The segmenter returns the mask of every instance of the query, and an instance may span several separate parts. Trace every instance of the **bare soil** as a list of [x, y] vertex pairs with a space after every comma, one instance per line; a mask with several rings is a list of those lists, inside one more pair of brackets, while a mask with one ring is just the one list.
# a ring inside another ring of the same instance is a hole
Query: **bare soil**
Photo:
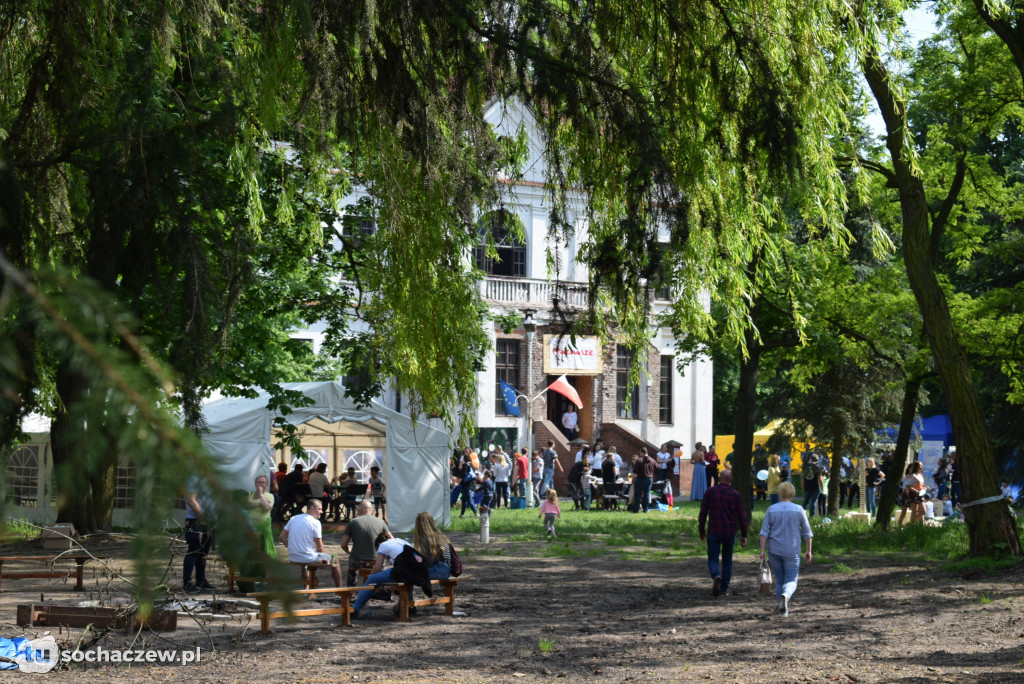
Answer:
[[[456, 610], [466, 615], [448, 618], [440, 606], [421, 608], [412, 622], [398, 622], [388, 604], [370, 602], [373, 617], [343, 628], [337, 616], [273, 622], [273, 635], [258, 635], [258, 621], [250, 618], [213, 622], [182, 617], [175, 633], [139, 635], [132, 648], [202, 649], [202, 661], [186, 667], [154, 664], [69, 666], [39, 677], [73, 682], [128, 681], [369, 682], [519, 682], [527, 681], [656, 682], [1024, 682], [1024, 565], [996, 576], [947, 574], [922, 561], [857, 557], [804, 565], [788, 620], [774, 613], [775, 599], [756, 594], [756, 558], [738, 555], [730, 595], [713, 599], [705, 560], [673, 554], [624, 559], [621, 550], [598, 544], [571, 544], [572, 555], [551, 555], [558, 547], [545, 542], [510, 542], [498, 536], [484, 549], [475, 536], [453, 535], [456, 545], [467, 550], [466, 579], [458, 586]], [[6, 580], [0, 597], [0, 636], [36, 636], [41, 630], [16, 627], [15, 605], [34, 601], [70, 605], [89, 599], [114, 600], [127, 585], [91, 563], [84, 595], [60, 580]], [[84, 543], [95, 555], [112, 557], [112, 569], [128, 574], [130, 539], [121, 535], [88, 538]], [[99, 642], [105, 649], [126, 648], [134, 638], [111, 632]], [[79, 641], [83, 629], [54, 633], [66, 648]], [[208, 575], [220, 586], [226, 586], [222, 563]], [[0, 681], [22, 681], [28, 675], [0, 671]], [[337, 532], [325, 538], [329, 548], [337, 549]], [[40, 552], [26, 547], [1, 552]]]

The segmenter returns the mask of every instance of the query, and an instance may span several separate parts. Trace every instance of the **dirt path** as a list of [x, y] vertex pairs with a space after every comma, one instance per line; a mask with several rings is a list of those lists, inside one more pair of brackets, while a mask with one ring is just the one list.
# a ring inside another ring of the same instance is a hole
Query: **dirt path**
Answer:
[[[537, 681], [640, 682], [1024, 682], [1024, 567], [999, 576], [965, 579], [922, 565], [890, 565], [878, 559], [838, 559], [857, 570], [835, 573], [838, 566], [813, 563], [803, 568], [788, 620], [773, 614], [774, 599], [756, 595], [756, 560], [749, 556], [737, 557], [731, 596], [712, 599], [705, 562], [695, 558], [625, 560], [598, 543], [560, 547], [541, 542], [507, 542], [499, 538], [483, 550], [473, 537], [455, 535], [456, 544], [469, 550], [465, 582], [459, 585], [456, 610], [467, 615], [449, 619], [440, 607], [423, 608], [411, 623], [398, 622], [385, 604], [369, 604], [374, 617], [344, 628], [336, 618], [305, 618], [293, 624], [278, 620], [270, 637], [257, 634], [257, 622], [212, 624], [207, 635], [188, 619], [180, 620], [178, 632], [138, 642], [135, 648], [202, 648], [202, 662], [187, 667], [152, 665], [75, 667], [44, 676], [70, 682], [193, 680], [197, 681], [509, 682]], [[25, 632], [15, 626], [15, 605], [41, 599], [70, 604], [85, 597], [62, 588], [50, 590], [45, 579], [5, 582], [0, 599], [0, 635], [11, 637]], [[128, 542], [115, 538], [95, 546], [127, 569]], [[107, 636], [105, 648], [120, 648], [124, 635]], [[56, 635], [59, 640], [77, 639], [81, 630]], [[106, 584], [102, 578], [89, 577], [90, 589]], [[23, 676], [0, 672], [0, 681], [12, 681]]]

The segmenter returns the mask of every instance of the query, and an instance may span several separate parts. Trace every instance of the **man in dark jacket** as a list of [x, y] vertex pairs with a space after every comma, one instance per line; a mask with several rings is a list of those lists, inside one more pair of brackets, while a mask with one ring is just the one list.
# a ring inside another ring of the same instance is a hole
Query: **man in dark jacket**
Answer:
[[731, 578], [733, 549], [738, 531], [741, 537], [741, 546], [746, 546], [748, 521], [740, 493], [731, 486], [732, 478], [731, 470], [726, 470], [719, 474], [719, 484], [707, 490], [702, 501], [699, 517], [698, 531], [701, 541], [707, 540], [708, 550], [708, 565], [713, 581], [712, 595], [716, 597], [727, 593]]
[[650, 494], [654, 475], [658, 468], [658, 464], [649, 454], [646, 447], [641, 447], [639, 458], [633, 465], [635, 494], [634, 501], [634, 510], [639, 509], [646, 513], [650, 504]]

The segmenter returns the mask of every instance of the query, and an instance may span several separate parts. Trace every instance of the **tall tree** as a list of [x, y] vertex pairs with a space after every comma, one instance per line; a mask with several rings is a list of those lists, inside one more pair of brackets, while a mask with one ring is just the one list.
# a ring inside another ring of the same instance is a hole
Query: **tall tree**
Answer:
[[938, 204], [939, 210], [933, 217], [924, 179], [910, 134], [906, 100], [880, 53], [877, 28], [864, 13], [858, 19], [861, 30], [870, 35], [861, 54], [861, 63], [865, 78], [876, 100], [886, 126], [886, 144], [892, 165], [888, 174], [898, 193], [902, 217], [904, 258], [909, 281], [922, 315], [928, 340], [950, 410], [957, 446], [964, 497], [968, 505], [965, 514], [970, 533], [970, 552], [975, 556], [1003, 546], [1018, 556], [1022, 551], [1015, 523], [1006, 506], [997, 499], [977, 505], [970, 505], [998, 495], [998, 485], [990, 439], [983, 410], [973, 383], [970, 365], [959, 341], [943, 288], [938, 278], [934, 244], [946, 228], [950, 210], [956, 203], [963, 185], [963, 171], [956, 172], [947, 185], [945, 195]]

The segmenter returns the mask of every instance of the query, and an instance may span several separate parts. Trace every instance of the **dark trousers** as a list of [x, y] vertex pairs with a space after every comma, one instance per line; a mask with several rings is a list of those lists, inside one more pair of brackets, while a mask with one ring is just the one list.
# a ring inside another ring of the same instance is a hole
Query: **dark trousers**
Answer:
[[727, 590], [731, 579], [733, 550], [735, 542], [735, 535], [728, 537], [719, 537], [709, 534], [707, 538], [708, 550], [708, 566], [712, 578], [722, 576], [721, 588], [723, 592]]
[[195, 575], [194, 580], [197, 585], [202, 585], [208, 583], [205, 572], [206, 566], [206, 558], [213, 546], [213, 531], [204, 523], [197, 519], [186, 519], [185, 523], [186, 527], [185, 538], [187, 545], [187, 550], [183, 563], [183, 585], [187, 586], [193, 579], [193, 571]]
[[496, 501], [495, 503], [496, 507], [501, 507], [503, 498], [506, 508], [509, 504], [509, 487], [508, 482], [496, 482]]
[[636, 490], [635, 489], [634, 505], [644, 512], [648, 512], [649, 506], [650, 495], [652, 484], [652, 478], [644, 477], [637, 477], [634, 483]]
[[707, 485], [709, 489], [713, 486], [718, 486], [719, 476], [717, 467], [707, 466], [705, 468], [705, 473]]

